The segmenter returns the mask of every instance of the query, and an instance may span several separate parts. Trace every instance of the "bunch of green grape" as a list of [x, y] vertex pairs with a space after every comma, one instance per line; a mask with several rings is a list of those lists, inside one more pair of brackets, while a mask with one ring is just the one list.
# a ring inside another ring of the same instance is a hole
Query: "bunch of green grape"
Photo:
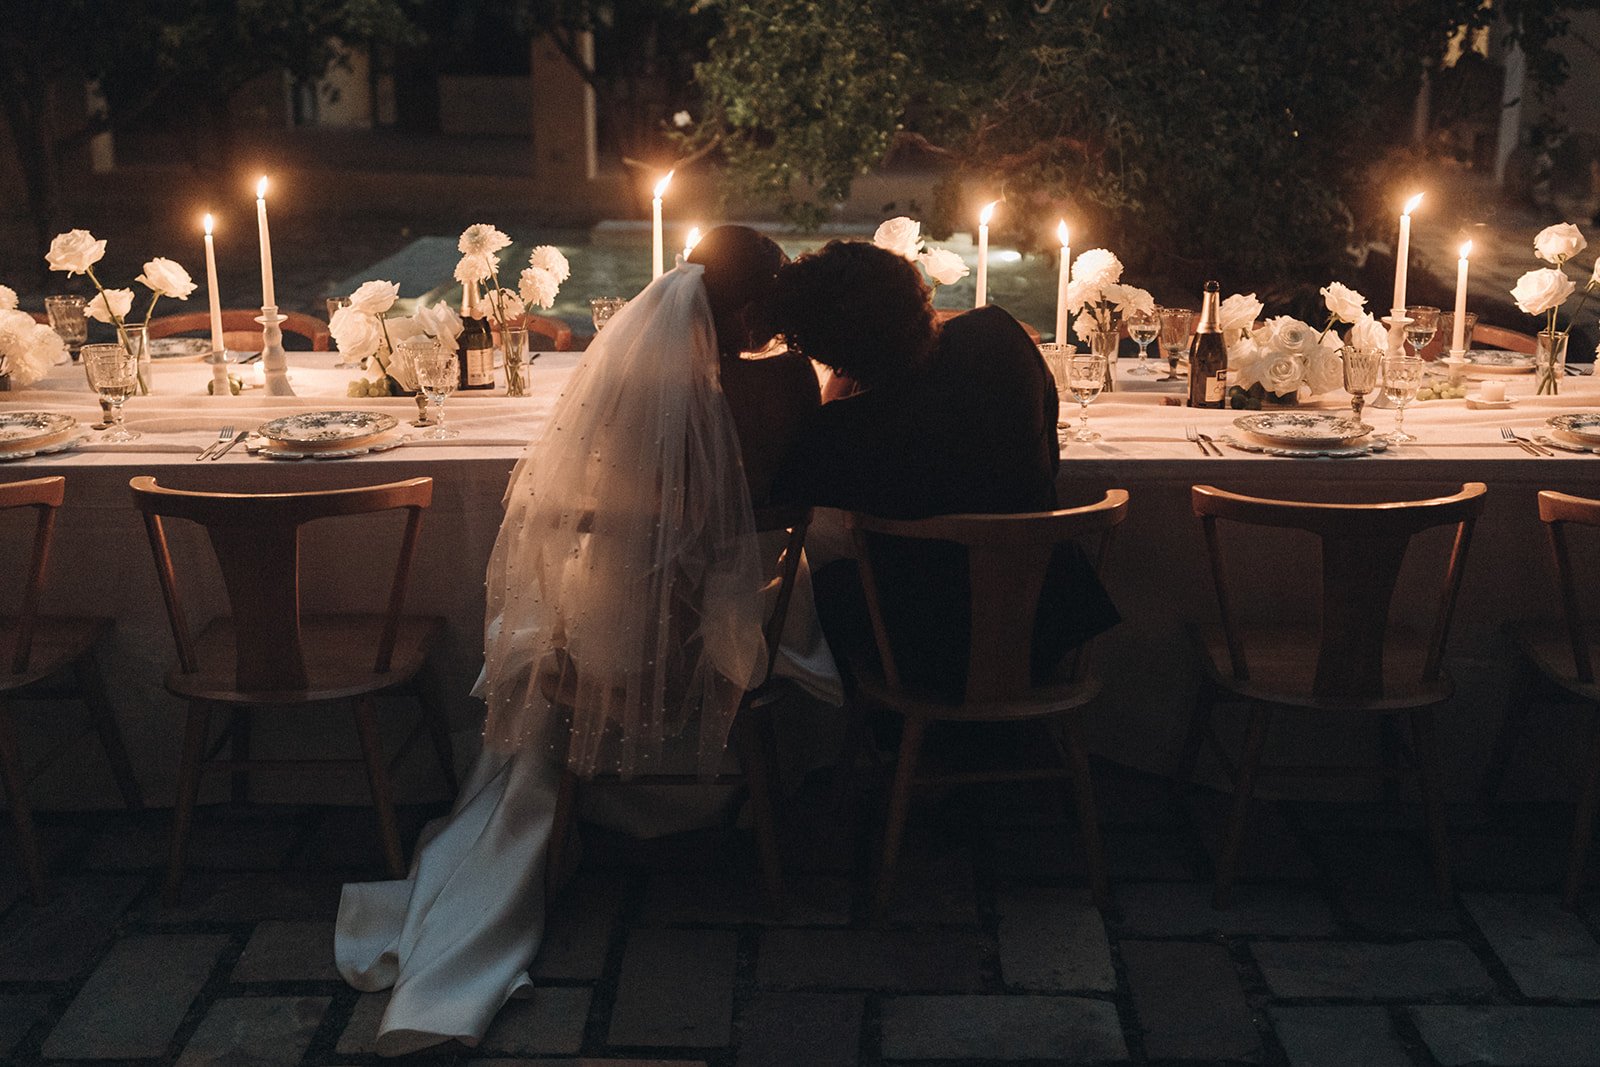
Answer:
[[1464, 384], [1452, 384], [1446, 381], [1434, 381], [1423, 385], [1417, 392], [1415, 399], [1419, 401], [1462, 399], [1466, 396], [1467, 388]]
[[392, 390], [389, 377], [385, 377], [380, 379], [372, 380], [364, 378], [356, 378], [349, 382], [347, 388], [347, 396], [354, 398], [374, 398], [395, 395]]

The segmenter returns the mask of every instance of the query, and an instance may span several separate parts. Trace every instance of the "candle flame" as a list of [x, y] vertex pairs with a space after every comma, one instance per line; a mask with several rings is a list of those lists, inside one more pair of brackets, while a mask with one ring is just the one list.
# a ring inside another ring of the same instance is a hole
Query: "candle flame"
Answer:
[[994, 201], [985, 206], [981, 211], [979, 219], [980, 225], [988, 225], [999, 202], [1000, 201]]
[[654, 188], [653, 195], [654, 199], [661, 199], [671, 180], [676, 170], [670, 170], [657, 184]]
[[686, 259], [702, 238], [702, 230], [697, 226], [691, 228], [686, 239], [683, 252]]
[[203, 219], [204, 234], [210, 237], [213, 233], [213, 228], [214, 222], [212, 214], [206, 213]]
[[256, 189], [258, 199], [264, 199], [268, 186], [268, 180], [266, 176], [262, 176], [258, 182]]
[[1069, 231], [1064, 219], [1058, 222], [1057, 234], [1061, 245], [1065, 248], [1070, 245], [1069, 236]]
[[1423, 199], [1424, 194], [1420, 193], [1414, 195], [1411, 199], [1407, 201], [1402, 213], [1408, 216], [1418, 207]]
[[1473, 242], [1470, 239], [1461, 246], [1459, 254], [1462, 259], [1468, 258], [1473, 246]]

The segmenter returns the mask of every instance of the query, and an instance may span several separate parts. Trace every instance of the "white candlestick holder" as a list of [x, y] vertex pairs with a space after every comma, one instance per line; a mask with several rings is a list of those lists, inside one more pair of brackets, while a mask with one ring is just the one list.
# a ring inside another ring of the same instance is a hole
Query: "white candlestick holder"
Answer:
[[264, 306], [260, 317], [255, 320], [262, 325], [263, 346], [261, 358], [264, 374], [266, 395], [295, 396], [287, 376], [287, 358], [282, 343], [280, 324], [287, 317], [279, 315], [276, 306]]
[[1404, 309], [1394, 309], [1390, 315], [1381, 320], [1388, 328], [1388, 345], [1386, 349], [1386, 356], [1400, 356], [1405, 354], [1405, 327], [1415, 320], [1404, 315]]
[[232, 396], [225, 350], [212, 350], [209, 357], [213, 370], [212, 395], [220, 397]]
[[1465, 349], [1451, 349], [1447, 357], [1438, 361], [1447, 367], [1448, 375], [1448, 382], [1452, 385], [1458, 385], [1463, 383], [1465, 379], [1465, 369], [1468, 365]]

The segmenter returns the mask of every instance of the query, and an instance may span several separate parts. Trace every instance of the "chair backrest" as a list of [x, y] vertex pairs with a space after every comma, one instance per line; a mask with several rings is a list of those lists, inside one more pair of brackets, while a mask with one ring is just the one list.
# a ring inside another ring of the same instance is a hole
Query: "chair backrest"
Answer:
[[1111, 531], [1124, 520], [1128, 505], [1128, 492], [1115, 488], [1093, 505], [1047, 512], [1002, 515], [956, 514], [917, 520], [888, 520], [861, 514], [848, 515], [847, 524], [854, 534], [866, 602], [886, 682], [898, 690], [902, 684], [886, 626], [879, 578], [874, 569], [868, 534], [954, 543], [965, 547], [968, 563], [971, 614], [966, 689], [967, 703], [996, 703], [1025, 697], [1032, 686], [1031, 668], [1035, 617], [1029, 606], [1038, 604], [1051, 558], [1060, 543], [1098, 536], [1096, 566], [1103, 562]]
[[1578, 582], [1572, 566], [1565, 528], [1572, 523], [1600, 529], [1600, 500], [1588, 499], [1554, 491], [1541, 491], [1538, 495], [1539, 514], [1546, 527], [1554, 559], [1565, 624], [1573, 657], [1576, 677], [1582, 682], [1593, 683], [1594, 677], [1588, 634], [1584, 624], [1577, 593]]
[[763, 681], [770, 680], [778, 655], [786, 624], [794, 586], [806, 536], [812, 516], [812, 509], [775, 506], [756, 510], [755, 523], [758, 532], [789, 531], [778, 569], [779, 585], [774, 603], [764, 627], [767, 650], [767, 661]]
[[1227, 582], [1217, 524], [1219, 519], [1248, 525], [1296, 529], [1316, 535], [1321, 542], [1322, 614], [1312, 695], [1318, 699], [1367, 700], [1383, 696], [1383, 660], [1390, 604], [1411, 537], [1430, 528], [1454, 525], [1456, 533], [1437, 601], [1420, 682], [1433, 682], [1439, 677], [1444, 649], [1475, 521], [1482, 510], [1486, 486], [1467, 482], [1457, 494], [1423, 500], [1377, 503], [1314, 503], [1257, 498], [1232, 493], [1206, 485], [1192, 486], [1192, 504], [1203, 525], [1233, 676], [1240, 681], [1250, 678], [1246, 651]]
[[302, 525], [320, 519], [406, 509], [408, 513], [373, 670], [383, 674], [390, 666], [423, 509], [431, 504], [432, 478], [420, 478], [369, 487], [298, 493], [248, 494], [195, 492], [161, 487], [152, 476], [140, 476], [130, 482], [136, 506], [143, 514], [178, 652], [181, 671], [192, 673], [200, 668], [183, 607], [162, 520], [179, 517], [204, 527], [210, 539], [227, 589], [236, 636], [237, 687], [242, 691], [301, 689], [308, 685], [302, 641], [299, 578], [299, 532]]
[[21, 508], [33, 508], [37, 513], [31, 558], [16, 618], [16, 628], [9, 658], [9, 669], [14, 674], [21, 674], [29, 669], [40, 593], [48, 560], [56, 511], [64, 499], [65, 478], [58, 476], [0, 484], [0, 511]]
[[[209, 338], [210, 321], [209, 312], [188, 312], [155, 318], [150, 322], [148, 338], [155, 339], [196, 332], [205, 332]], [[326, 323], [309, 314], [292, 312], [279, 312], [283, 317], [280, 327], [282, 333], [305, 337], [314, 351], [329, 351], [330, 334]], [[262, 313], [257, 309], [224, 309], [221, 314], [226, 343], [231, 348], [235, 347], [230, 335], [241, 335], [246, 339], [253, 338], [258, 348], [262, 326], [255, 321]]]
[[1493, 349], [1531, 354], [1535, 351], [1536, 341], [1534, 335], [1502, 327], [1480, 323], [1473, 330], [1473, 345], [1478, 348]]
[[545, 345], [534, 340], [541, 335], [548, 340], [548, 350], [557, 351], [569, 351], [573, 349], [574, 337], [571, 327], [562, 320], [529, 312], [524, 317], [524, 323], [530, 334], [529, 347], [535, 351], [544, 349]]

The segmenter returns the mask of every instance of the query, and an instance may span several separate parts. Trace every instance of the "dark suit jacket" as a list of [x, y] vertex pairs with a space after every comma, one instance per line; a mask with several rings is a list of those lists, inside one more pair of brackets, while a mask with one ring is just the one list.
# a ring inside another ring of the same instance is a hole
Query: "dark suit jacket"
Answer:
[[[865, 512], [887, 518], [912, 519], [952, 513], [1020, 513], [1052, 510], [1056, 505], [1055, 479], [1059, 463], [1056, 388], [1036, 346], [1007, 311], [991, 306], [961, 315], [943, 324], [928, 369], [916, 383], [897, 389], [881, 387], [823, 405], [808, 421], [774, 483], [774, 496], [788, 502]], [[884, 610], [897, 662], [906, 681], [955, 692], [964, 684], [971, 615], [965, 552], [957, 545], [876, 538], [870, 548], [884, 591]], [[1054, 557], [1039, 604], [1017, 606], [1035, 613], [1034, 675], [1043, 681], [1067, 650], [1116, 623], [1119, 617], [1080, 549], [1067, 545]], [[876, 656], [852, 563], [817, 574], [818, 609], [826, 632], [841, 657]]]

